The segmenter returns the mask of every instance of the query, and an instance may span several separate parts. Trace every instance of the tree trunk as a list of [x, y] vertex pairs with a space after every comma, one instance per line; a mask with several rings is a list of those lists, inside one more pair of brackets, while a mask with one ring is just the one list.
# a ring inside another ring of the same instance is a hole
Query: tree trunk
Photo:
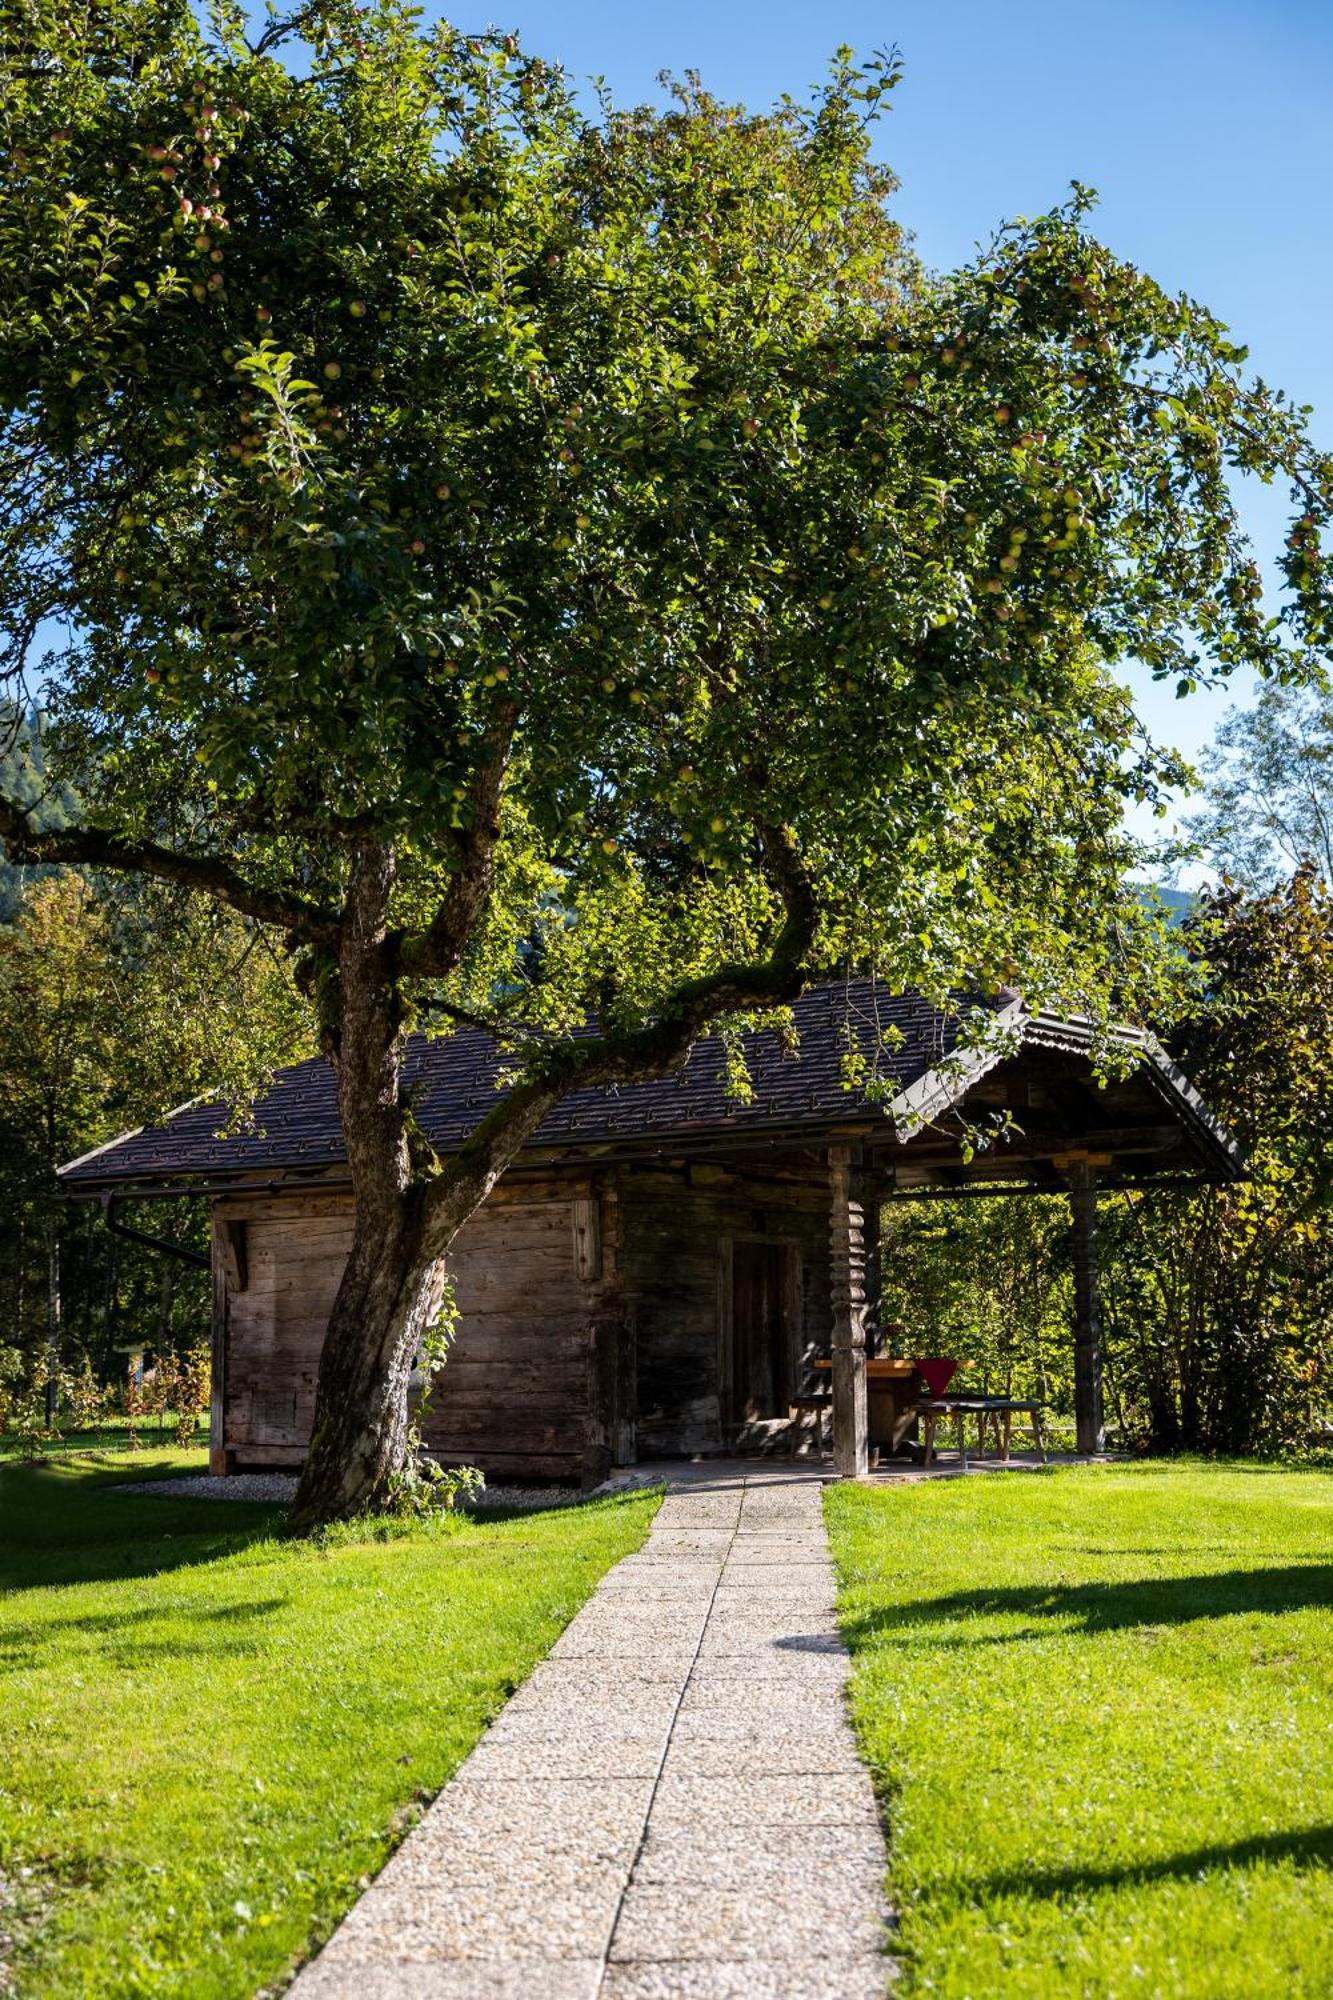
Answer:
[[335, 981], [336, 1013], [321, 1025], [325, 1047], [337, 1074], [339, 1110], [355, 1200], [354, 1238], [321, 1350], [312, 1437], [292, 1510], [292, 1524], [300, 1530], [388, 1505], [394, 1475], [404, 1467], [407, 1447], [407, 1383], [421, 1334], [432, 1265], [422, 1251], [422, 1190], [414, 1184], [401, 1091], [402, 1024], [387, 922], [396, 862], [390, 845], [369, 837], [354, 849]]
[[423, 1337], [439, 1304], [438, 1259], [423, 1253], [418, 1201], [409, 1190], [394, 1203], [395, 1213], [387, 1219], [378, 1203], [369, 1217], [358, 1204], [352, 1248], [329, 1321], [321, 1357], [313, 1434], [290, 1519], [297, 1530], [387, 1507], [392, 1497], [392, 1482], [406, 1464], [408, 1440], [408, 1381]]

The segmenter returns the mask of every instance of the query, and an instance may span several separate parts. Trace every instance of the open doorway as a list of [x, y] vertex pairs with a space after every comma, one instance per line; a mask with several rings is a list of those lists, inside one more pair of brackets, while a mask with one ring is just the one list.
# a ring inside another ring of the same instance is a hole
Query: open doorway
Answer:
[[789, 1241], [740, 1236], [722, 1240], [720, 1383], [724, 1423], [735, 1425], [787, 1416], [795, 1385], [800, 1276], [799, 1247]]

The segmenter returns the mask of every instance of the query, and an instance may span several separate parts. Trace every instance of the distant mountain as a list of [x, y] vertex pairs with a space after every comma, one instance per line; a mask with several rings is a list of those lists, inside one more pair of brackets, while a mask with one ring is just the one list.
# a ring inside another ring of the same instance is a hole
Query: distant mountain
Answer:
[[1156, 896], [1169, 913], [1173, 923], [1183, 922], [1191, 915], [1197, 904], [1197, 891], [1185, 890], [1159, 885], [1152, 885]]

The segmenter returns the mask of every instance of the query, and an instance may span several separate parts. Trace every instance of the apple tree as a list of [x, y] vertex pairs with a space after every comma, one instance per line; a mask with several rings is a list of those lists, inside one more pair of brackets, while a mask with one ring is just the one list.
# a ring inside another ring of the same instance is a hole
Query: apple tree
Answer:
[[[384, 1504], [406, 1448], [406, 1390], [437, 1259], [550, 1108], [571, 1087], [636, 1079], [682, 1062], [701, 1033], [788, 1004], [814, 973], [852, 964], [934, 993], [1009, 980], [1098, 1014], [1134, 1004], [1139, 968], [1119, 825], [1126, 795], [1152, 796], [1163, 776], [1113, 670], [1131, 656], [1183, 684], [1240, 664], [1299, 678], [1329, 629], [1326, 527], [1333, 473], [1284, 397], [1250, 378], [1224, 327], [1105, 250], [1089, 232], [1089, 197], [1007, 230], [968, 268], [938, 277], [915, 260], [871, 145], [898, 68], [839, 55], [822, 90], [755, 116], [684, 80], [658, 109], [581, 100], [559, 68], [500, 32], [469, 36], [393, 0], [315, 4], [258, 32], [227, 4], [201, 22], [186, 0], [12, 0], [0, 70], [0, 622], [7, 673], [45, 673], [53, 774], [77, 779], [83, 819], [55, 828], [30, 801], [0, 804], [10, 854], [164, 877], [281, 932], [335, 1071], [357, 1219], [323, 1352], [313, 1437], [294, 1511], [300, 1526]], [[401, 1083], [406, 1034], [482, 1020], [510, 1053], [512, 1084], [449, 1159], [424, 1141]], [[1285, 483], [1294, 520], [1276, 600], [1266, 594], [1232, 499], [1241, 473]]]

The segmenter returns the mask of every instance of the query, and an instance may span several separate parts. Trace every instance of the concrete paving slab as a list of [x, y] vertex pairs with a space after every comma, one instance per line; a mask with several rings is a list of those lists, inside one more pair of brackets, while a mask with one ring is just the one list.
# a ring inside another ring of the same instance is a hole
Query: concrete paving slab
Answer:
[[662, 1776], [652, 1802], [651, 1824], [662, 1827], [683, 1826], [706, 1829], [721, 1825], [741, 1829], [773, 1823], [817, 1828], [826, 1825], [880, 1825], [876, 1804], [864, 1771], [782, 1775], [765, 1773], [761, 1782], [752, 1774], [741, 1778]]
[[665, 1724], [657, 1733], [623, 1736], [607, 1734], [573, 1736], [565, 1730], [546, 1738], [520, 1734], [484, 1738], [467, 1760], [465, 1769], [470, 1777], [523, 1780], [531, 1776], [585, 1780], [601, 1777], [654, 1777], [661, 1770], [668, 1742], [668, 1728]]
[[303, 2000], [667, 2000], [882, 2000], [888, 1977], [883, 1837], [869, 1778], [857, 1759], [845, 1701], [847, 1662], [835, 1625], [835, 1586], [820, 1509], [821, 1477], [803, 1469], [714, 1465], [681, 1468], [643, 1549], [608, 1575], [291, 1992]]
[[673, 1739], [683, 1735], [733, 1734], [753, 1726], [759, 1716], [775, 1731], [798, 1731], [804, 1726], [827, 1717], [846, 1717], [843, 1687], [836, 1685], [813, 1692], [808, 1683], [797, 1677], [763, 1683], [762, 1704], [755, 1695], [757, 1683], [748, 1672], [722, 1679], [715, 1676], [704, 1684], [696, 1667], [673, 1724]]
[[797, 1883], [758, 1876], [720, 1888], [698, 1881], [683, 1895], [679, 1883], [637, 1882], [616, 1925], [611, 1954], [613, 1962], [671, 1958], [784, 1960], [867, 1956], [883, 1949], [889, 1933], [876, 1909], [874, 1876], [853, 1884], [861, 1893], [846, 1901], [847, 1879], [813, 1875], [802, 1870]]
[[500, 1894], [496, 1882], [461, 1882], [433, 1870], [429, 1880], [397, 1871], [386, 1880], [381, 1897], [365, 1896], [345, 1920], [328, 1951], [340, 1957], [371, 1962], [386, 1959], [400, 1964], [497, 1957], [557, 1962], [604, 1956], [623, 1896], [623, 1870], [610, 1864], [594, 1876], [577, 1881], [555, 1875], [540, 1882], [506, 1874]]
[[639, 1835], [654, 1791], [651, 1777], [606, 1777], [595, 1780], [546, 1779], [534, 1773], [524, 1780], [473, 1779], [459, 1774], [447, 1785], [393, 1858], [395, 1862], [435, 1841], [442, 1857], [452, 1843], [506, 1835], [513, 1842], [557, 1843], [564, 1838], [587, 1834], [616, 1840], [632, 1827]]
[[822, 1826], [816, 1835], [803, 1826], [761, 1825], [749, 1829], [743, 1842], [735, 1840], [734, 1829], [658, 1828], [649, 1832], [635, 1865], [635, 1881], [686, 1884], [705, 1882], [719, 1888], [736, 1888], [752, 1877], [784, 1881], [789, 1891], [810, 1873], [825, 1882], [862, 1876], [871, 1883], [873, 1903], [884, 1874], [884, 1852], [879, 1830], [856, 1826]]
[[892, 1968], [890, 1962], [880, 1957], [828, 1960], [813, 1956], [809, 1962], [736, 1960], [674, 1960], [611, 1965], [599, 1990], [600, 2000], [884, 2000]]
[[[530, 1961], [500, 1959], [408, 1964], [346, 1959], [327, 1951], [300, 1975], [301, 2000], [534, 2000], [534, 1967]], [[603, 1959], [543, 1964], [540, 1987], [542, 2000], [595, 2000], [604, 1974]]]
[[845, 1726], [828, 1728], [809, 1725], [798, 1730], [762, 1731], [739, 1730], [724, 1736], [695, 1737], [674, 1731], [662, 1770], [668, 1776], [752, 1776], [757, 1771], [786, 1775], [860, 1771], [859, 1762]]

